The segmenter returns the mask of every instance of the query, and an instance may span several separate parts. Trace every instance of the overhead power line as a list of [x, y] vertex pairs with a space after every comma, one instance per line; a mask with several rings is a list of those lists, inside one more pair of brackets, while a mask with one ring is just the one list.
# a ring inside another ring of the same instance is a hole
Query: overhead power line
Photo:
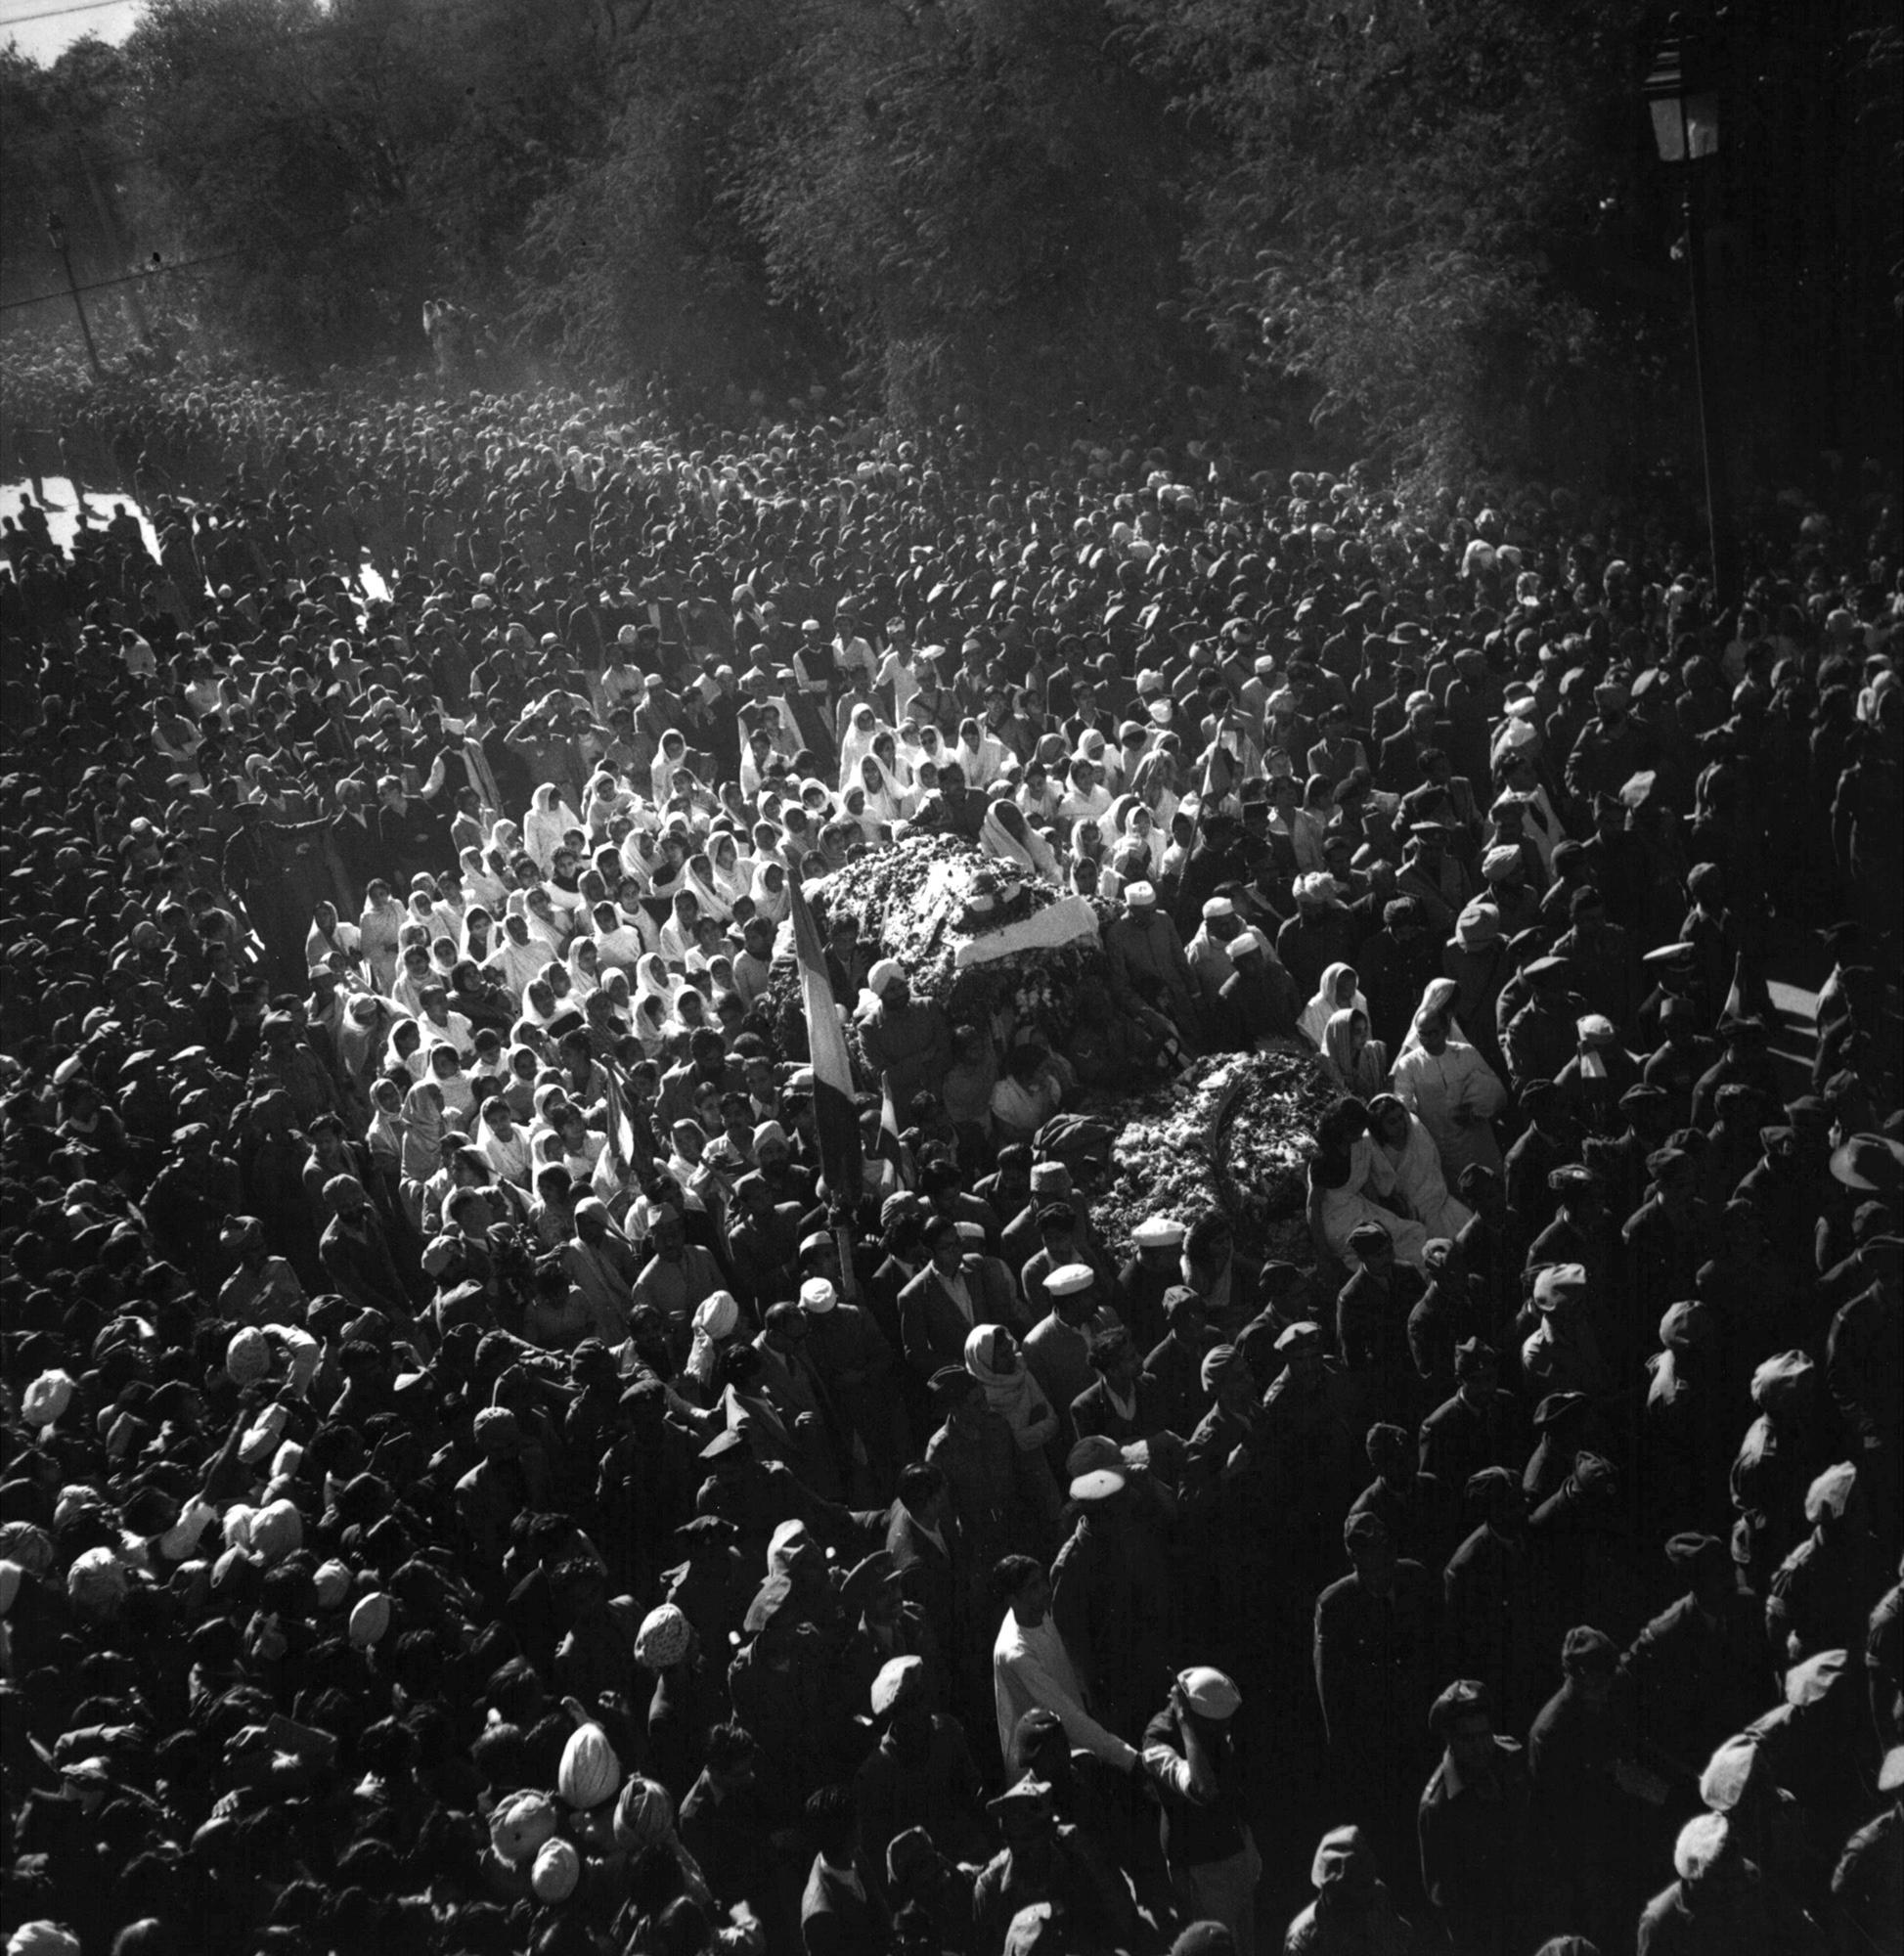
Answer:
[[[149, 269], [80, 285], [75, 289], [83, 294], [223, 262], [244, 254], [253, 247], [244, 246], [173, 263], [161, 263]], [[66, 299], [69, 294], [67, 289], [0, 303], [0, 312]], [[313, 233], [288, 241], [291, 245], [304, 245], [340, 236], [352, 227], [346, 225]]]
[[100, 10], [108, 7], [134, 4], [134, 0], [72, 0], [72, 4], [44, 9], [23, 14], [0, 16], [0, 29], [64, 16]]

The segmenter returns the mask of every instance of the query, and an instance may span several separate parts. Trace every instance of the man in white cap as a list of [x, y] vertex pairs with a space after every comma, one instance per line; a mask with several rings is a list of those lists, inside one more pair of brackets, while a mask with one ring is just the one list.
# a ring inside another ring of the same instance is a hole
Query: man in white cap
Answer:
[[1285, 1933], [1283, 1947], [1289, 1956], [1324, 1956], [1324, 1952], [1354, 1950], [1372, 1956], [1400, 1956], [1414, 1945], [1411, 1926], [1396, 1913], [1387, 1885], [1381, 1878], [1377, 1856], [1360, 1828], [1351, 1825], [1335, 1827], [1322, 1837], [1312, 1861], [1309, 1877], [1316, 1898], [1294, 1918]]
[[[1778, 1883], [1766, 1880], [1748, 1855], [1741, 1834], [1727, 1814], [1705, 1812], [1684, 1823], [1673, 1846], [1675, 1879], [1645, 1906], [1638, 1928], [1637, 1956], [1673, 1956], [1677, 1953], [1751, 1949], [1758, 1956], [1794, 1956], [1826, 1946], [1818, 1929]], [[1856, 1941], [1837, 1945], [1855, 1949]]]
[[1099, 1298], [1096, 1272], [1088, 1263], [1075, 1262], [1054, 1267], [1044, 1277], [1043, 1288], [1049, 1311], [1024, 1337], [1025, 1361], [1050, 1404], [1062, 1414], [1094, 1381], [1089, 1357], [1090, 1336], [1117, 1321]]
[[1160, 1213], [1145, 1218], [1131, 1232], [1133, 1255], [1121, 1266], [1116, 1281], [1115, 1308], [1122, 1322], [1129, 1328], [1140, 1352], [1148, 1354], [1164, 1337], [1169, 1328], [1163, 1301], [1168, 1290], [1180, 1283], [1179, 1263], [1186, 1225], [1175, 1216]]
[[1215, 1012], [1220, 1031], [1218, 1043], [1235, 1050], [1254, 1050], [1264, 1038], [1293, 1037], [1302, 1003], [1265, 932], [1253, 926], [1242, 929], [1224, 946], [1234, 970], [1220, 989]]
[[1185, 948], [1185, 956], [1195, 981], [1206, 1026], [1215, 1013], [1223, 987], [1236, 968], [1227, 945], [1245, 928], [1232, 898], [1218, 893], [1203, 902], [1200, 926]]
[[1199, 1665], [1176, 1673], [1166, 1705], [1144, 1730], [1143, 1761], [1164, 1806], [1165, 1854], [1176, 1891], [1190, 1919], [1218, 1921], [1229, 1930], [1239, 1952], [1256, 1949], [1255, 1890], [1263, 1866], [1245, 1814], [1243, 1781], [1234, 1742], [1234, 1719], [1242, 1701], [1235, 1683], [1221, 1671]]
[[1165, 1012], [1187, 1039], [1195, 1041], [1199, 1025], [1197, 988], [1175, 924], [1158, 904], [1156, 888], [1146, 880], [1125, 886], [1123, 913], [1104, 928], [1103, 937], [1112, 989], [1127, 1010], [1140, 1003]]
[[936, 1089], [952, 1058], [952, 1029], [944, 1011], [937, 1005], [912, 1000], [905, 967], [891, 957], [879, 959], [868, 973], [868, 988], [876, 1001], [862, 1023], [862, 1040], [867, 1061], [883, 1085], [890, 1089], [895, 1106], [906, 1107], [920, 1089]]
[[1356, 951], [1355, 926], [1332, 877], [1320, 871], [1298, 876], [1293, 888], [1298, 913], [1282, 924], [1276, 937], [1276, 954], [1301, 999], [1314, 996], [1324, 972], [1334, 963], [1352, 963]]
[[1163, 1673], [1163, 1653], [1173, 1647], [1175, 1604], [1171, 1566], [1148, 1490], [1129, 1486], [1132, 1473], [1114, 1442], [1096, 1436], [1079, 1443], [1067, 1457], [1073, 1529], [1052, 1566], [1052, 1615], [1094, 1713], [1115, 1731], [1134, 1731], [1140, 1728], [1146, 1705], [1155, 1704]]

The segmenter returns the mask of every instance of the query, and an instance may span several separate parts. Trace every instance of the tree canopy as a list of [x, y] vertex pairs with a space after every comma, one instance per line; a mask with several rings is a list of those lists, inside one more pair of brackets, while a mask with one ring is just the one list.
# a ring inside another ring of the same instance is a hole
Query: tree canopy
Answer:
[[[290, 371], [423, 354], [424, 300], [466, 307], [498, 361], [706, 389], [845, 386], [888, 412], [1007, 419], [1028, 409], [1146, 419], [1209, 397], [1265, 424], [1306, 415], [1318, 441], [1402, 467], [1626, 472], [1683, 445], [1688, 397], [1683, 227], [1675, 188], [1653, 155], [1638, 85], [1666, 22], [1650, 0], [155, 0], [122, 49], [81, 40], [50, 67], [0, 58], [9, 260], [42, 262], [41, 205], [65, 207], [82, 268], [108, 278], [157, 253], [179, 278], [150, 282], [222, 346]], [[1778, 284], [1782, 319], [1734, 335], [1727, 435], [1738, 444], [1842, 442], [1897, 402], [1897, 33], [1869, 0], [1831, 13], [1738, 0], [1703, 23], [1723, 62], [1730, 139], [1700, 197], [1722, 307]]]

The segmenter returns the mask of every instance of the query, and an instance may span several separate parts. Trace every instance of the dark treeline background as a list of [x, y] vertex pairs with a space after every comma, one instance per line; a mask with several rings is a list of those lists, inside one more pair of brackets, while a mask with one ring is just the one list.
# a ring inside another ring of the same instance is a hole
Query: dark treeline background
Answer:
[[[82, 282], [152, 262], [188, 267], [93, 299], [109, 333], [156, 323], [164, 335], [290, 374], [426, 359], [421, 309], [433, 297], [468, 309], [485, 349], [477, 375], [655, 379], [697, 393], [841, 391], [903, 419], [959, 411], [1004, 423], [1029, 408], [1131, 426], [1190, 409], [1439, 477], [1479, 468], [1628, 483], [1689, 454], [1690, 355], [1679, 187], [1656, 159], [1640, 89], [1667, 13], [1638, 0], [157, 0], [122, 48], [81, 40], [50, 67], [0, 56], [1, 236], [9, 299], [64, 290], [43, 217], [63, 211]], [[1900, 422], [1900, 37], [1888, 0], [1741, 0], [1699, 18], [1721, 67], [1725, 147], [1698, 183], [1727, 464], [1745, 483], [1838, 451], [1894, 450]]]

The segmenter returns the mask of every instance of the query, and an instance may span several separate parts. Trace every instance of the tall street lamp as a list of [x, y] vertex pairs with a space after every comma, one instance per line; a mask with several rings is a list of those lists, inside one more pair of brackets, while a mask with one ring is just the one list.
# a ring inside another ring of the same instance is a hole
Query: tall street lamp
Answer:
[[1678, 172], [1681, 190], [1692, 328], [1695, 382], [1709, 551], [1713, 573], [1715, 611], [1733, 596], [1726, 474], [1716, 456], [1705, 250], [1695, 192], [1695, 166], [1718, 154], [1720, 143], [1719, 97], [1708, 52], [1674, 17], [1643, 87], [1660, 161]]
[[103, 367], [73, 272], [70, 256], [68, 236], [63, 216], [58, 211], [49, 213], [46, 222], [47, 236], [61, 259], [74, 305], [92, 372], [96, 379], [104, 378]]

